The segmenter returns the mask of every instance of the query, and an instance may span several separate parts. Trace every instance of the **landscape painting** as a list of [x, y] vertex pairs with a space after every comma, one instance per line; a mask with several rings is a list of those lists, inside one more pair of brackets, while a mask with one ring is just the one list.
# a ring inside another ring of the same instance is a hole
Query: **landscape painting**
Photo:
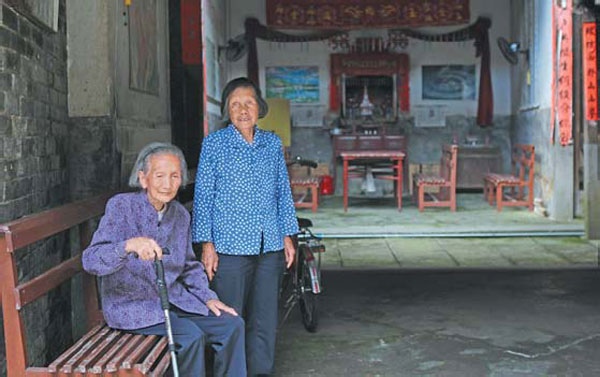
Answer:
[[317, 66], [281, 66], [277, 67], [266, 67], [266, 98], [283, 98], [295, 103], [319, 103], [319, 71]]

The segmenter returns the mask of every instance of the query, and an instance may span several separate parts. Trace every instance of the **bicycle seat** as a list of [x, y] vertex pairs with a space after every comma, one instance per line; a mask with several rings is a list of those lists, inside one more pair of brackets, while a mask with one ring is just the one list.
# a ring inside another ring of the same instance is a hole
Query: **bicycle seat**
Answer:
[[297, 218], [298, 222], [298, 226], [301, 228], [307, 228], [312, 226], [313, 225], [311, 220], [306, 218]]

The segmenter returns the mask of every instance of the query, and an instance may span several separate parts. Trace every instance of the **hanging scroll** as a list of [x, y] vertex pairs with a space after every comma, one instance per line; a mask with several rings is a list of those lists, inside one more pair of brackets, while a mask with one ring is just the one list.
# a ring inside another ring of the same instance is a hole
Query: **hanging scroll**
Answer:
[[201, 15], [200, 2], [191, 0], [181, 0], [181, 28], [182, 50], [182, 60], [184, 64], [193, 64], [198, 65], [202, 64], [202, 58], [201, 54], [202, 50], [201, 39]]
[[598, 63], [597, 58], [597, 30], [596, 23], [589, 22], [583, 24], [583, 63], [585, 99], [585, 111], [587, 120], [595, 121], [599, 120], [598, 113], [598, 82], [597, 67]]
[[573, 88], [572, 33], [572, 0], [563, 0], [555, 2], [554, 11], [554, 80], [553, 79], [554, 92], [553, 120], [551, 123], [551, 142], [554, 143], [555, 127], [558, 127], [560, 144], [564, 146], [572, 143], [572, 98]]
[[406, 0], [401, 2], [394, 0], [356, 0], [352, 1], [342, 0], [267, 0], [267, 25], [278, 28], [297, 29], [310, 29], [314, 28], [329, 29], [356, 29], [376, 27], [380, 28], [399, 27], [447, 26], [467, 23], [470, 21], [469, 0]]

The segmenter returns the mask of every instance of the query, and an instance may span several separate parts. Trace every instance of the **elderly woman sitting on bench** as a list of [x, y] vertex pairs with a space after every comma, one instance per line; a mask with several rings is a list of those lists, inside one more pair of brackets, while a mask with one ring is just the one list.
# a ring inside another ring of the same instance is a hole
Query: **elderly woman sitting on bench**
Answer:
[[190, 238], [190, 216], [187, 210], [174, 199], [180, 186], [187, 184], [187, 167], [182, 153], [176, 146], [164, 143], [152, 143], [143, 148], [138, 156], [129, 181], [129, 186], [142, 188], [138, 192], [119, 194], [109, 200], [103, 217], [89, 247], [83, 252], [83, 266], [87, 272], [102, 277], [101, 292], [103, 314], [108, 325], [114, 328], [145, 335], [166, 335], [164, 314], [161, 308], [153, 262], [155, 257], [163, 260], [169, 300], [171, 305], [170, 318], [176, 345], [180, 372], [182, 376], [204, 376], [204, 356], [205, 342], [212, 344], [215, 351], [214, 376], [246, 376], [244, 323], [234, 310], [221, 302], [209, 287], [203, 265], [195, 259]]

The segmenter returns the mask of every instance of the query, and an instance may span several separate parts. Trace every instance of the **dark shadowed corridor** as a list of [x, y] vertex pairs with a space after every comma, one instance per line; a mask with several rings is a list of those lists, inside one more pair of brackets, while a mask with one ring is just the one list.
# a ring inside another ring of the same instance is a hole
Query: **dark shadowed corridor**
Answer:
[[508, 271], [481, 270], [459, 271], [324, 271], [324, 279], [327, 290], [321, 297], [321, 322], [317, 334], [306, 333], [297, 313], [287, 320], [279, 336], [277, 376], [594, 376], [600, 374], [600, 362], [596, 355], [600, 342], [599, 302], [600, 272], [589, 270], [530, 270]]

